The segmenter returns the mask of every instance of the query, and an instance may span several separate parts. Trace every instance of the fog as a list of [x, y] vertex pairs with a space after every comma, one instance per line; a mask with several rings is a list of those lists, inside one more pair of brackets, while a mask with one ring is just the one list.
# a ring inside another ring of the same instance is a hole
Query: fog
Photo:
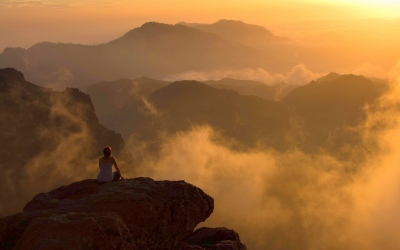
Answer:
[[236, 70], [220, 71], [220, 70], [205, 72], [194, 71], [184, 72], [179, 74], [167, 76], [164, 80], [168, 81], [189, 80], [205, 81], [208, 80], [218, 80], [224, 78], [228, 78], [244, 80], [251, 80], [258, 81], [264, 83], [268, 85], [275, 85], [282, 82], [288, 83], [294, 85], [304, 85], [324, 75], [320, 73], [315, 73], [310, 70], [303, 64], [300, 64], [293, 67], [290, 71], [285, 74], [278, 74], [270, 73], [266, 70], [261, 68], [254, 69], [250, 68], [240, 70]]
[[[164, 140], [159, 158], [148, 157], [136, 171], [128, 175], [149, 176], [158, 180], [184, 180], [201, 188], [215, 199], [215, 209], [213, 214], [202, 226], [224, 226], [236, 230], [249, 249], [344, 249], [364, 250], [373, 249], [398, 249], [400, 242], [400, 182], [399, 153], [400, 127], [399, 118], [400, 90], [399, 79], [393, 80], [392, 91], [383, 97], [372, 107], [365, 107], [368, 114], [368, 120], [358, 128], [363, 134], [363, 143], [352, 147], [353, 156], [345, 161], [337, 159], [326, 152], [308, 155], [297, 150], [281, 153], [271, 150], [253, 150], [242, 153], [234, 150], [215, 141], [221, 141], [220, 135], [209, 127], [194, 127], [189, 133], [182, 133]], [[138, 147], [134, 154], [140, 155], [142, 149]]]
[[[93, 128], [87, 122], [87, 106], [75, 99], [71, 104], [71, 96], [65, 92], [51, 95], [48, 104], [46, 99], [38, 100], [37, 96], [33, 97], [36, 101], [27, 106], [22, 103], [18, 104], [18, 114], [13, 113], [14, 121], [3, 109], [2, 122], [16, 126], [8, 131], [3, 126], [2, 135], [13, 136], [13, 144], [17, 145], [18, 154], [14, 155], [14, 149], [7, 153], [9, 157], [16, 157], [0, 165], [5, 178], [4, 182], [0, 186], [0, 195], [1, 199], [0, 212], [1, 217], [22, 211], [22, 207], [39, 192], [46, 192], [63, 185], [87, 178], [93, 178], [97, 172], [96, 160], [93, 156], [94, 134]], [[21, 95], [23, 101], [29, 102], [32, 97], [22, 89], [18, 89], [18, 84], [11, 92], [15, 101], [21, 101]], [[22, 131], [19, 125], [21, 121], [34, 124], [30, 131]], [[45, 120], [41, 108], [49, 104], [49, 120]], [[31, 134], [29, 135], [17, 134], [22, 132]], [[15, 145], [7, 145], [11, 148]], [[99, 153], [103, 149], [98, 149]]]

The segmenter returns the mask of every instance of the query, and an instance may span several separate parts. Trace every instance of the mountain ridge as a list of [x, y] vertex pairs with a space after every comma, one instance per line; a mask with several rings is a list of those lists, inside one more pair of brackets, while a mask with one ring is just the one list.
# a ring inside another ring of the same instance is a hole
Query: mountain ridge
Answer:
[[131, 30], [121, 37], [100, 45], [89, 45], [43, 42], [38, 43], [27, 49], [19, 48], [6, 48], [0, 56], [0, 68], [9, 67], [16, 68], [22, 72], [28, 80], [44, 86], [62, 89], [66, 87], [77, 87], [84, 90], [91, 82], [110, 81], [122, 78], [136, 78], [140, 76], [147, 76], [151, 78], [160, 78], [190, 70], [205, 71], [213, 69], [237, 69], [262, 67], [274, 71], [288, 70], [295, 64], [281, 57], [275, 52], [261, 52], [257, 49], [224, 38], [216, 34], [181, 25], [174, 25], [152, 22], [148, 22], [137, 28]]
[[177, 23], [177, 24], [183, 25], [216, 34], [222, 37], [242, 44], [248, 46], [257, 48], [261, 48], [265, 47], [269, 43], [280, 43], [289, 41], [289, 39], [281, 37], [276, 36], [269, 30], [262, 26], [244, 23], [243, 21], [237, 20], [232, 20], [223, 19], [211, 24], [187, 23], [183, 22]]

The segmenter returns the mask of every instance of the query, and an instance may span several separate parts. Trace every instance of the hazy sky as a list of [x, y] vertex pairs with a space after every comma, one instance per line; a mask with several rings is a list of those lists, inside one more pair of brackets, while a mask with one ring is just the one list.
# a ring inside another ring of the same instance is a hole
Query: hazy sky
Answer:
[[227, 1], [215, 0], [150, 0], [146, 1], [132, 0], [107, 1], [93, 0], [0, 0], [0, 52], [5, 47], [17, 46], [28, 47], [40, 41], [67, 42], [90, 44], [95, 44], [109, 41], [148, 21], [155, 21], [167, 23], [175, 23], [181, 21], [211, 23], [221, 19], [241, 20], [247, 23], [264, 25], [309, 20], [321, 20], [363, 18], [378, 17], [400, 17], [400, 1], [396, 0], [261, 0], [231, 0]]

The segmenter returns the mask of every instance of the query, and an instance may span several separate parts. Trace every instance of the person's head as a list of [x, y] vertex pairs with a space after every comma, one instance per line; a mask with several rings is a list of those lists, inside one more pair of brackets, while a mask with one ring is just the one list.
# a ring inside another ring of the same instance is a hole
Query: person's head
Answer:
[[112, 153], [111, 148], [112, 147], [106, 146], [108, 147], [104, 147], [103, 152], [103, 153], [105, 157], [110, 157]]

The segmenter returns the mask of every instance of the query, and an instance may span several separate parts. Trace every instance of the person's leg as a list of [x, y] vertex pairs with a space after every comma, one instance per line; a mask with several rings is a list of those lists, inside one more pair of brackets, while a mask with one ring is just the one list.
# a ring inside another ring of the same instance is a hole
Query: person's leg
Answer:
[[113, 174], [114, 174], [113, 182], [116, 181], [118, 181], [119, 180], [121, 176], [118, 172], [114, 172]]

